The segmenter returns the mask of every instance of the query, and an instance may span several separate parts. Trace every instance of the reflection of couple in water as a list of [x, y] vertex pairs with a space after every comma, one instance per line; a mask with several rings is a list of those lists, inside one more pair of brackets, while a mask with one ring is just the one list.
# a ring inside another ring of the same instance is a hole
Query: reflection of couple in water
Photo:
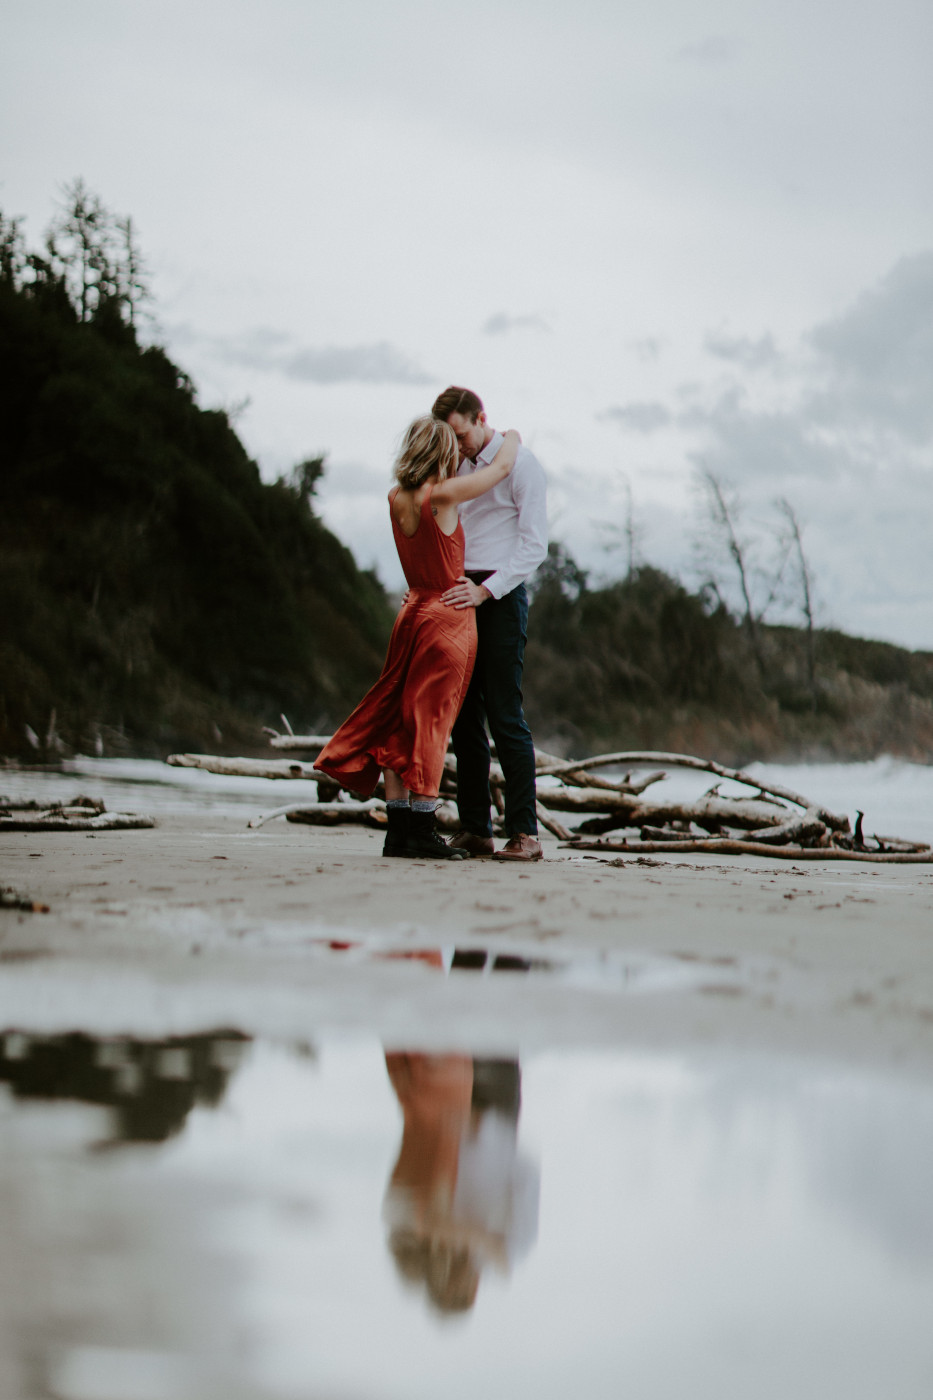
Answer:
[[[380, 679], [320, 753], [315, 766], [352, 791], [370, 795], [384, 773], [389, 825], [383, 855], [447, 860], [489, 856], [513, 862], [541, 859], [537, 831], [534, 748], [522, 707], [522, 673], [528, 606], [524, 583], [547, 553], [545, 479], [541, 466], [512, 429], [503, 436], [488, 426], [481, 400], [471, 391], [452, 386], [438, 397], [430, 416], [414, 420], [407, 431], [395, 468], [396, 484], [389, 494], [391, 526], [409, 590], [394, 627]], [[438, 833], [434, 816], [450, 732], [457, 760], [457, 799], [461, 828], [448, 845]], [[492, 837], [488, 723], [505, 779], [505, 846], [496, 852]]]
[[520, 1104], [520, 1070], [516, 1061], [475, 1059], [465, 1055], [386, 1052], [386, 1065], [404, 1117], [402, 1141], [386, 1194], [384, 1214], [389, 1230], [389, 1246], [401, 1275], [413, 1285], [424, 1284], [430, 1301], [442, 1312], [465, 1311], [474, 1305], [482, 1267], [490, 1264], [504, 1271], [533, 1244], [537, 1232], [538, 1180], [535, 1166], [517, 1151], [517, 1126]]

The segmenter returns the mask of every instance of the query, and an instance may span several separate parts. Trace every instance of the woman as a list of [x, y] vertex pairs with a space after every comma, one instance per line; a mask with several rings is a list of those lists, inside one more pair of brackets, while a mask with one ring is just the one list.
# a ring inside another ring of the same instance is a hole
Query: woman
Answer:
[[351, 790], [367, 795], [375, 789], [381, 769], [384, 774], [389, 824], [383, 856], [462, 859], [467, 853], [449, 847], [437, 833], [434, 815], [450, 733], [471, 676], [476, 650], [475, 610], [444, 607], [440, 595], [463, 576], [464, 540], [458, 505], [483, 494], [510, 474], [521, 438], [511, 429], [492, 462], [463, 477], [455, 476], [459, 458], [457, 439], [448, 424], [429, 416], [415, 420], [408, 429], [395, 468], [396, 486], [389, 492], [390, 514], [395, 541], [409, 591], [394, 627], [381, 677], [321, 752], [314, 766]]

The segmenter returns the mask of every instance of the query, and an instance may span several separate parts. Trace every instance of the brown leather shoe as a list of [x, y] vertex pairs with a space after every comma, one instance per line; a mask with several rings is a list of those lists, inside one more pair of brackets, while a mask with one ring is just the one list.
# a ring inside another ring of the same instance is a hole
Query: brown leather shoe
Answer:
[[501, 850], [494, 852], [494, 858], [498, 860], [519, 861], [534, 861], [543, 859], [543, 854], [541, 844], [535, 837], [521, 833], [512, 836]]
[[448, 843], [450, 847], [465, 851], [472, 858], [484, 858], [493, 856], [495, 852], [493, 838], [480, 836], [462, 829], [454, 835]]

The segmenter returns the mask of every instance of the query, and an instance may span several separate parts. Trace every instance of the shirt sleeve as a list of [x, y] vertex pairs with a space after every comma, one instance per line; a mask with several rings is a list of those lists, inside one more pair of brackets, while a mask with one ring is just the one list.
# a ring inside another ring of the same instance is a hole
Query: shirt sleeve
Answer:
[[508, 560], [482, 584], [494, 598], [500, 599], [532, 575], [546, 557], [548, 546], [545, 472], [537, 458], [527, 449], [521, 448], [509, 479], [512, 497], [517, 510], [518, 531], [515, 546]]

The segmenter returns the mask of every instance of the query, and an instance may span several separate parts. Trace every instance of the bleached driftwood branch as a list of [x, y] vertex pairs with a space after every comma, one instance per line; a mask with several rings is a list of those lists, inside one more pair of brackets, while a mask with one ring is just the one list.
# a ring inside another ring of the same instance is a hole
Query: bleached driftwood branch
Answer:
[[640, 840], [625, 842], [576, 839], [567, 844], [570, 849], [608, 854], [613, 853], [634, 857], [651, 854], [705, 852], [721, 854], [752, 854], [791, 860], [840, 860], [897, 863], [933, 863], [933, 853], [927, 845], [920, 843], [908, 850], [887, 851], [869, 850], [859, 851], [831, 844], [811, 848], [794, 844], [770, 845], [763, 842], [711, 837], [702, 839]]
[[0, 811], [0, 831], [28, 832], [51, 831], [99, 831], [155, 828], [156, 822], [152, 817], [131, 813], [111, 813], [104, 811], [102, 802], [97, 810], [84, 804], [73, 807], [56, 807], [43, 811], [30, 810], [28, 816], [23, 813], [28, 809], [11, 806]]
[[385, 802], [375, 799], [371, 799], [365, 802], [344, 801], [329, 803], [303, 801], [285, 805], [251, 819], [248, 823], [249, 828], [256, 829], [273, 819], [280, 817], [292, 818], [298, 814], [305, 816], [309, 824], [329, 825], [344, 822], [349, 823], [366, 818], [371, 814], [385, 812]]
[[562, 782], [571, 786], [596, 788], [639, 795], [653, 784], [666, 778], [667, 774], [662, 771], [651, 773], [633, 782], [630, 772], [618, 780], [601, 777], [586, 769], [582, 762], [568, 768], [566, 761], [537, 748], [535, 754], [537, 777], [549, 776], [553, 773], [558, 774]]
[[801, 843], [813, 838], [821, 837], [827, 830], [816, 809], [812, 808], [800, 816], [796, 816], [782, 823], [750, 832], [748, 840], [778, 845], [789, 842]]
[[320, 752], [332, 736], [280, 734], [276, 731], [267, 729], [263, 731], [267, 734], [270, 747], [282, 751], [309, 751]]
[[309, 779], [313, 781], [328, 781], [322, 774], [315, 772], [311, 766], [291, 760], [271, 761], [263, 759], [233, 758], [199, 754], [172, 754], [164, 761], [171, 766], [200, 769], [217, 774], [229, 776], [243, 776], [273, 779]]
[[385, 804], [377, 800], [369, 800], [365, 802], [345, 802], [306, 804], [296, 805], [295, 809], [285, 814], [287, 821], [301, 824], [327, 826], [358, 824], [381, 828], [386, 827]]
[[568, 841], [572, 839], [572, 834], [559, 822], [551, 816], [539, 799], [536, 803], [536, 812], [538, 820], [541, 824], [561, 841]]
[[780, 827], [789, 818], [799, 816], [786, 808], [756, 800], [706, 797], [694, 802], [647, 802], [625, 794], [611, 794], [600, 791], [562, 788], [538, 788], [538, 799], [551, 809], [565, 812], [613, 814], [617, 818], [616, 825], [640, 826], [651, 823], [662, 825], [671, 821], [692, 821], [709, 829], [716, 829], [724, 825], [733, 825], [746, 829]]
[[[618, 753], [598, 755], [582, 760], [575, 760], [539, 769], [537, 776], [562, 776], [563, 772], [574, 772], [609, 766], [661, 764], [667, 767], [678, 767], [709, 772], [723, 779], [733, 781], [752, 788], [757, 792], [775, 797], [807, 810], [815, 806], [811, 800], [784, 787], [755, 777], [740, 770], [730, 769], [713, 761], [688, 755], [651, 751], [624, 751]], [[834, 814], [821, 807], [816, 807], [820, 819], [833, 830], [848, 831], [851, 825], [847, 817]]]

